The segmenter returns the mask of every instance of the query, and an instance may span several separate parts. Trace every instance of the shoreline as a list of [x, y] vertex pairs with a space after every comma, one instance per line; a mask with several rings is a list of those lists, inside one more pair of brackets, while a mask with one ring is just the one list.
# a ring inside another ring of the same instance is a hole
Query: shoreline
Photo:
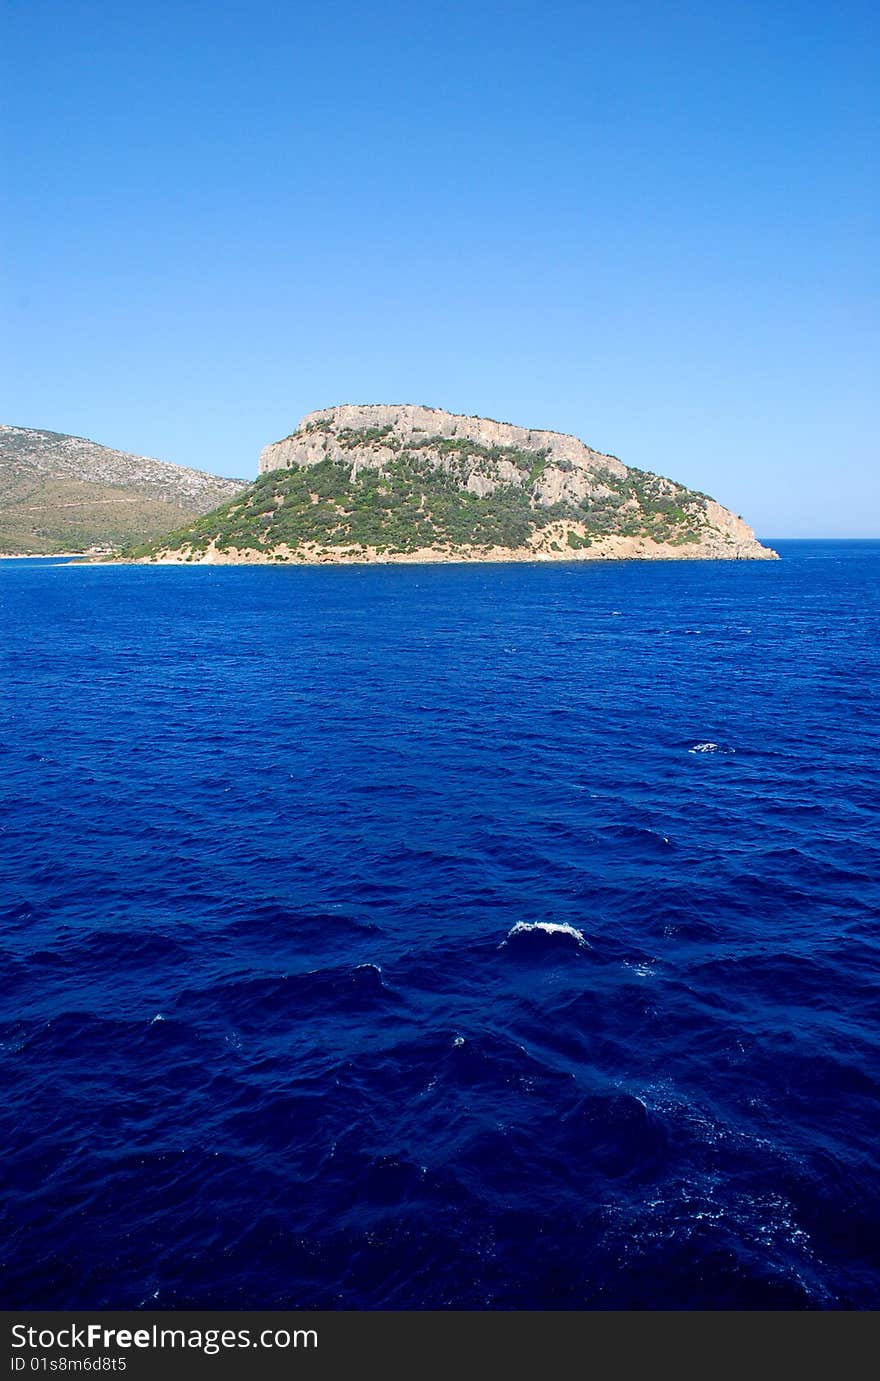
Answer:
[[107, 553], [70, 552], [24, 553], [0, 553], [0, 560], [40, 560], [63, 559], [82, 565], [173, 566], [323, 566], [537, 564], [624, 561], [768, 561], [780, 559], [778, 552], [757, 542], [744, 544], [697, 544], [677, 546], [650, 543], [636, 538], [609, 537], [586, 548], [566, 548], [558, 551], [532, 547], [446, 550], [435, 548], [423, 548], [410, 552], [381, 552], [375, 549], [316, 548], [301, 550], [279, 547], [264, 551], [251, 548], [218, 549], [213, 543], [203, 552], [163, 550], [152, 556], [129, 557]]
[[168, 557], [154, 558], [118, 558], [105, 561], [85, 561], [77, 564], [127, 566], [182, 567], [210, 566], [293, 567], [315, 568], [324, 566], [347, 567], [362, 567], [404, 565], [491, 565], [510, 564], [531, 565], [605, 563], [630, 561], [674, 563], [678, 561], [692, 563], [703, 561], [747, 562], [767, 562], [781, 559], [776, 551], [768, 551], [766, 555], [724, 554], [716, 552], [684, 553], [598, 553], [569, 552], [549, 557], [544, 554], [518, 552], [507, 555], [492, 553], [479, 556], [436, 556], [422, 552], [385, 554], [381, 556], [337, 559], [330, 557], [223, 557], [209, 560]]
[[294, 548], [283, 542], [263, 549], [252, 547], [218, 547], [214, 539], [203, 549], [187, 544], [179, 548], [160, 548], [151, 555], [110, 558], [111, 564], [190, 565], [347, 565], [548, 563], [620, 560], [680, 561], [711, 560], [779, 560], [778, 553], [754, 539], [743, 541], [726, 539], [720, 533], [700, 542], [684, 544], [660, 543], [641, 537], [610, 535], [576, 547], [552, 539], [558, 534], [542, 532], [542, 541], [516, 548], [504, 547], [447, 546], [423, 547], [407, 552], [384, 551], [372, 546], [321, 546], [313, 542]]

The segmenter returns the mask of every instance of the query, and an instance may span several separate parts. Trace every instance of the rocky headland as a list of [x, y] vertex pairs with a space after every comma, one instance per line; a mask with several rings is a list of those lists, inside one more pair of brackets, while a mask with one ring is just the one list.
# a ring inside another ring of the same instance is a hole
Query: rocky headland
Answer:
[[220, 507], [169, 537], [128, 551], [128, 559], [155, 561], [336, 563], [388, 561], [463, 561], [607, 559], [774, 559], [776, 554], [758, 542], [747, 523], [706, 495], [668, 479], [624, 464], [616, 456], [595, 451], [573, 436], [413, 405], [346, 405], [308, 413], [291, 435], [263, 449], [257, 481]]

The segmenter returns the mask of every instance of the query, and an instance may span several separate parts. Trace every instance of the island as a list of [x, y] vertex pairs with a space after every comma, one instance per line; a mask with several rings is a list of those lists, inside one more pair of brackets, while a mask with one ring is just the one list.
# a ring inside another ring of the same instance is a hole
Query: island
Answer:
[[308, 413], [293, 433], [262, 451], [257, 480], [217, 508], [160, 539], [127, 548], [121, 558], [141, 562], [260, 563], [490, 562], [619, 559], [775, 559], [777, 554], [759, 542], [748, 524], [708, 496], [592, 449], [576, 437], [417, 405], [343, 405]]

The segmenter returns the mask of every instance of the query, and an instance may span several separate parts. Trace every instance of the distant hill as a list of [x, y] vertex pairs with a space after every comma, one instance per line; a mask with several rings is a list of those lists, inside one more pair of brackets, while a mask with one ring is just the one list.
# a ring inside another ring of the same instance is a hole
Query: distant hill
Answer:
[[79, 437], [42, 430], [0, 424], [0, 553], [46, 553], [120, 547], [157, 538], [229, 500], [244, 487], [246, 481], [227, 479], [153, 459], [127, 454]]
[[627, 466], [614, 456], [596, 452], [575, 437], [417, 406], [347, 405], [308, 414], [293, 434], [263, 450], [258, 481], [219, 508], [165, 538], [128, 550], [129, 559], [193, 561], [294, 561], [313, 562], [636, 558], [769, 559], [776, 554], [761, 545], [745, 522], [707, 496], [668, 479]]

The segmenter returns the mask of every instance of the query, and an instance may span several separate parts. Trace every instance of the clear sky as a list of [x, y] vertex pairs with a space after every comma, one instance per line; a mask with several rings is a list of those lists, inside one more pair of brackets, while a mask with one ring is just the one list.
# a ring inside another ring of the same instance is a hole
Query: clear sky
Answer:
[[424, 0], [247, 0], [5, 0], [2, 11], [2, 317], [0, 420], [85, 435], [109, 445], [231, 475], [253, 476], [260, 447], [292, 431], [303, 412], [339, 402], [415, 402], [578, 434], [593, 446], [712, 493], [768, 536], [880, 535], [878, 364], [878, 65], [880, 8], [875, 0], [570, 0]]

